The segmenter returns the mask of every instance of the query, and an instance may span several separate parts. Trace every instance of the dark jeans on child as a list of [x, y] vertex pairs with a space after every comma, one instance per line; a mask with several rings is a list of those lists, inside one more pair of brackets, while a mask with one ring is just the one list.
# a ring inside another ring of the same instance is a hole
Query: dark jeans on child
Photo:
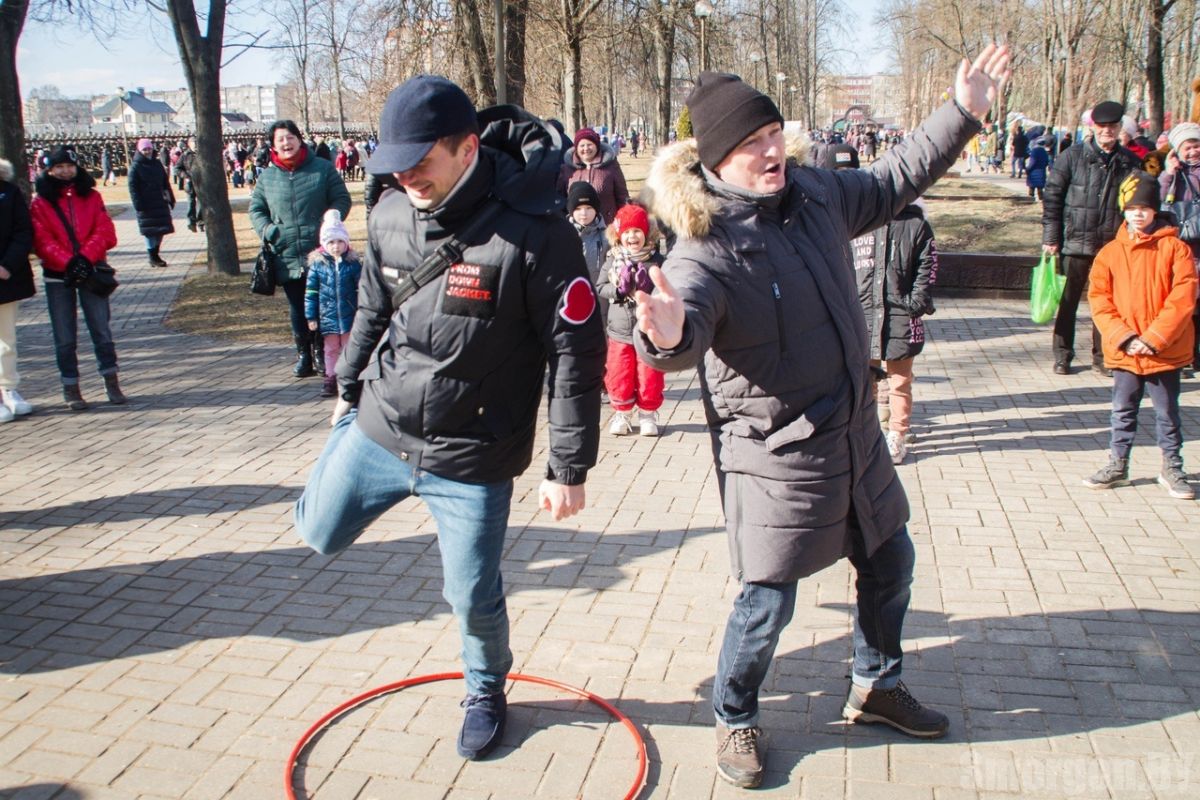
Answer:
[[[1074, 346], [1078, 306], [1088, 286], [1090, 270], [1094, 259], [1092, 256], [1068, 256], [1060, 256], [1066, 281], [1054, 326], [1053, 339], [1054, 358], [1056, 362], [1071, 361], [1075, 355]], [[1103, 359], [1101, 340], [1098, 329], [1092, 324], [1092, 364], [1103, 364]]]
[[1182, 426], [1179, 401], [1182, 371], [1178, 369], [1147, 375], [1140, 375], [1114, 368], [1111, 422], [1111, 446], [1112, 456], [1128, 459], [1137, 430], [1139, 406], [1144, 395], [1149, 394], [1155, 412], [1157, 444], [1167, 457], [1180, 457], [1182, 446]]

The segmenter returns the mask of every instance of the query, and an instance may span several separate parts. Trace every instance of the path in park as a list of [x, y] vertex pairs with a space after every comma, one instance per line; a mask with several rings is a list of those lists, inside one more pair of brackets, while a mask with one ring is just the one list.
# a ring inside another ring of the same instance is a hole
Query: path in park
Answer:
[[[39, 411], [0, 430], [0, 798], [86, 798], [280, 798], [285, 758], [296, 739], [319, 714], [360, 691], [410, 676], [457, 669], [458, 633], [442, 599], [433, 525], [418, 501], [403, 503], [346, 553], [329, 559], [307, 551], [292, 532], [289, 510], [325, 438], [328, 403], [317, 400], [318, 381], [291, 379], [288, 348], [227, 343], [173, 333], [161, 324], [200, 238], [182, 231], [165, 242], [168, 270], [151, 270], [127, 214], [119, 220], [114, 327], [130, 404], [75, 414], [62, 410], [42, 296], [23, 304], [20, 327], [22, 387]], [[1153, 481], [1159, 455], [1144, 433], [1133, 456], [1134, 485], [1112, 492], [1087, 492], [1078, 483], [1104, 460], [1109, 397], [1106, 381], [1091, 370], [1060, 378], [1050, 374], [1049, 331], [1028, 322], [1022, 302], [940, 299], [917, 370], [915, 453], [900, 470], [911, 497], [919, 562], [907, 635], [906, 681], [918, 696], [950, 714], [950, 737], [930, 744], [840, 722], [850, 650], [850, 573], [843, 563], [802, 582], [795, 621], [783, 636], [762, 703], [771, 749], [764, 797], [1009, 798], [1192, 798], [1200, 786], [1200, 504], [1169, 499]], [[587, 512], [557, 525], [534, 507], [546, 438], [517, 488], [504, 562], [517, 670], [585, 687], [617, 704], [645, 732], [650, 758], [648, 798], [741, 797], [715, 777], [709, 697], [719, 640], [735, 586], [727, 576], [726, 545], [694, 378], [680, 374], [669, 379], [665, 434], [657, 440], [604, 437], [600, 463], [590, 474]], [[440, 682], [382, 698], [340, 719], [314, 746], [297, 776], [298, 796], [321, 798], [620, 798], [637, 767], [626, 733], [592, 708], [549, 689], [517, 684], [505, 746], [487, 762], [465, 763], [454, 754], [461, 686]], [[1200, 382], [1188, 380], [1182, 400], [1188, 464], [1200, 461]], [[86, 368], [84, 395], [100, 400], [100, 380]]]

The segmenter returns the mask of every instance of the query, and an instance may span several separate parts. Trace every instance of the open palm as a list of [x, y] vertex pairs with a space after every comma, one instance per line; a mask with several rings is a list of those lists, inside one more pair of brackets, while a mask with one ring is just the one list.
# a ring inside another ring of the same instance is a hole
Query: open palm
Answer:
[[960, 64], [955, 80], [955, 98], [964, 109], [977, 119], [982, 120], [994, 103], [1003, 86], [1011, 76], [1010, 63], [1010, 53], [1007, 46], [990, 43], [971, 64], [964, 58]]

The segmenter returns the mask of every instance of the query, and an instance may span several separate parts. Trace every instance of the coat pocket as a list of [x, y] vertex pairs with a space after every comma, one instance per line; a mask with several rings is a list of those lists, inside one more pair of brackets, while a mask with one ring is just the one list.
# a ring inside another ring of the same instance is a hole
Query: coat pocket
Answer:
[[848, 381], [844, 380], [836, 390], [818, 400], [805, 409], [797, 418], [778, 429], [765, 438], [765, 444], [772, 453], [776, 453], [788, 446], [809, 438], [825, 424], [841, 406], [849, 403]]

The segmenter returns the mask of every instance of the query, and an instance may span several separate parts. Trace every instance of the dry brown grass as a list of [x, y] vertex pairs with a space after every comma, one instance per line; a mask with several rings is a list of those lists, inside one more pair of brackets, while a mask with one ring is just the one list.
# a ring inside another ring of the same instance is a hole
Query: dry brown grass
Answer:
[[927, 215], [941, 251], [1018, 254], [1038, 252], [1041, 241], [1041, 205], [1036, 203], [1013, 203], [1005, 199], [983, 201], [968, 201], [928, 200], [926, 204]]

